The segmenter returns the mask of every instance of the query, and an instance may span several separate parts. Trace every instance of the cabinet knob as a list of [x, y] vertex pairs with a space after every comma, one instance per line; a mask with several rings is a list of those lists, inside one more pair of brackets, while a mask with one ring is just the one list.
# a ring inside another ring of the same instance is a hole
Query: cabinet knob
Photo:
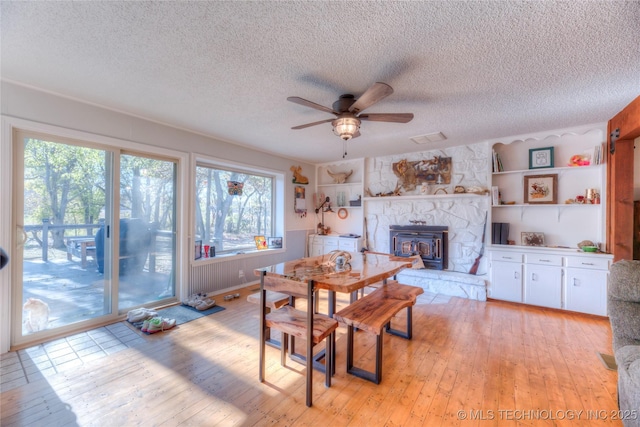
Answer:
[[574, 278], [573, 281], [573, 286], [580, 286], [579, 281], [577, 278]]

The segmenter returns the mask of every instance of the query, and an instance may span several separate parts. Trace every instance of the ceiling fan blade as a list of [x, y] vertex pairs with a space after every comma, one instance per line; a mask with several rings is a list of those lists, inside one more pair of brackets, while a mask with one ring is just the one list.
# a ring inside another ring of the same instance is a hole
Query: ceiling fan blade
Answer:
[[372, 121], [390, 122], [401, 123], [407, 123], [413, 119], [414, 115], [411, 113], [374, 113], [372, 114], [364, 114], [357, 117], [361, 120]]
[[339, 114], [331, 109], [332, 108], [325, 107], [321, 105], [307, 100], [299, 97], [288, 97], [287, 100], [294, 103], [312, 108], [322, 111], [330, 113], [335, 115]]
[[393, 93], [393, 89], [388, 85], [384, 83], [380, 82], [376, 82], [370, 87], [359, 97], [355, 103], [350, 106], [349, 111], [355, 114], [364, 110], [370, 106], [376, 103]]
[[300, 125], [290, 128], [295, 130], [299, 129], [302, 129], [313, 126], [329, 122], [331, 122], [336, 119], [332, 118], [330, 119], [328, 119], [311, 123]]

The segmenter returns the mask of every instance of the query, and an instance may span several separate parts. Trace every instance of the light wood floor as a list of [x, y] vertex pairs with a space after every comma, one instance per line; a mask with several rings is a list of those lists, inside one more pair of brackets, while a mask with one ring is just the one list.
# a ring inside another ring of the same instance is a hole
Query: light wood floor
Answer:
[[[143, 337], [143, 343], [71, 369], [1, 393], [1, 425], [47, 425], [152, 426], [197, 425], [248, 426], [259, 425], [332, 426], [545, 425], [623, 425], [612, 418], [617, 407], [616, 372], [605, 369], [596, 353], [611, 353], [611, 334], [608, 319], [493, 301], [483, 302], [425, 294], [414, 308], [414, 336], [412, 342], [388, 334], [384, 339], [383, 383], [376, 385], [345, 373], [346, 327], [339, 328], [337, 343], [337, 371], [330, 389], [323, 387], [323, 374], [315, 372], [313, 408], [305, 407], [303, 367], [290, 361], [288, 368], [279, 366], [279, 351], [267, 347], [267, 383], [258, 383], [258, 306], [246, 302], [247, 288], [239, 299], [219, 302], [226, 310], [179, 326], [170, 331]], [[374, 338], [360, 331], [356, 340], [356, 354], [362, 356], [358, 363], [365, 366], [374, 360]]]

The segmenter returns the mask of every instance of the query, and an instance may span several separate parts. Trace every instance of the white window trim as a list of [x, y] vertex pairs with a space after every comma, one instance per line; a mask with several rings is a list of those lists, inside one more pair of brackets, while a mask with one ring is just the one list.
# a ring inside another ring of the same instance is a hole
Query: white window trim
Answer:
[[230, 253], [216, 258], [203, 258], [195, 260], [193, 255], [197, 224], [195, 211], [196, 201], [195, 191], [196, 183], [196, 166], [202, 165], [216, 168], [232, 170], [252, 174], [260, 174], [272, 176], [274, 180], [274, 191], [272, 203], [273, 207], [273, 225], [275, 235], [283, 237], [283, 248], [278, 250], [286, 250], [285, 227], [285, 214], [284, 210], [285, 202], [285, 178], [286, 174], [282, 171], [225, 159], [210, 156], [198, 153], [192, 153], [191, 158], [191, 187], [190, 195], [191, 199], [190, 204], [192, 210], [190, 219], [191, 223], [189, 237], [191, 265], [202, 265], [206, 263], [218, 261], [233, 256], [253, 256], [266, 255], [270, 251], [250, 251], [240, 254], [234, 254]]
[[[134, 152], [174, 159], [178, 164], [176, 210], [176, 296], [180, 299], [187, 292], [188, 274], [186, 258], [191, 253], [188, 249], [188, 232], [190, 212], [187, 203], [191, 190], [189, 175], [190, 165], [190, 157], [188, 153], [122, 139], [110, 137], [38, 122], [2, 115], [1, 119], [0, 140], [0, 194], [12, 195], [13, 169], [13, 133], [15, 129], [54, 135], [118, 149], [128, 152]], [[12, 274], [11, 263], [0, 272], [0, 354], [9, 352], [12, 340], [11, 333], [13, 316], [11, 298], [12, 294], [11, 283]], [[12, 230], [14, 222], [13, 213], [13, 203], [0, 203], [0, 245], [10, 253], [15, 246], [17, 237]], [[114, 319], [118, 317], [118, 313], [112, 313]]]

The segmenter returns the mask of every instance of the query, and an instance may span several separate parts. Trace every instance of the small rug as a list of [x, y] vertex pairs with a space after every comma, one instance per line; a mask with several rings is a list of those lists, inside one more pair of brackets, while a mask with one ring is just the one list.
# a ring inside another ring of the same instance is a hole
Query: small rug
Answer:
[[[217, 305], [206, 310], [200, 311], [188, 305], [181, 304], [157, 310], [159, 317], [176, 319], [176, 325], [183, 324], [199, 318], [225, 310], [225, 308]], [[143, 321], [132, 323], [125, 319], [125, 323], [131, 327], [139, 330], [143, 327]], [[143, 333], [147, 334], [149, 333], [143, 332]]]
[[176, 319], [176, 325], [184, 324], [193, 320], [225, 310], [226, 308], [216, 305], [206, 310], [200, 311], [190, 306], [181, 304], [158, 310], [158, 314], [162, 317]]
[[617, 365], [614, 356], [608, 354], [598, 353], [599, 358], [606, 368], [610, 370], [617, 371]]

